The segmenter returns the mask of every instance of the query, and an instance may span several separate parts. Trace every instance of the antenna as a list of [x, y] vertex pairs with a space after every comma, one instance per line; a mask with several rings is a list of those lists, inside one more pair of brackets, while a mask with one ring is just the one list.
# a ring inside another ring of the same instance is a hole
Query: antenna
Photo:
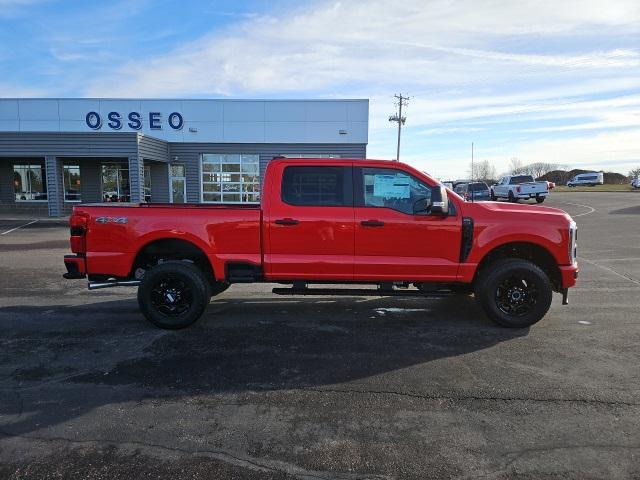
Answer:
[[[471, 145], [471, 183], [475, 182], [474, 181], [474, 142], [472, 142]], [[471, 199], [472, 203], [474, 201], [473, 194], [472, 190], [471, 192], [470, 190]]]

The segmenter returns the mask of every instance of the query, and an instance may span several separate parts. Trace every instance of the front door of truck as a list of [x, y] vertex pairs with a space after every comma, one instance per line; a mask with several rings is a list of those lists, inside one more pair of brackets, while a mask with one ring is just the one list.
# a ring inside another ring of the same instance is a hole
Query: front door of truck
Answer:
[[355, 241], [354, 280], [455, 281], [459, 260], [461, 236], [461, 215], [455, 212], [447, 217], [440, 217], [414, 213], [414, 205], [417, 199], [430, 198], [432, 188], [425, 181], [399, 169], [356, 167], [354, 171], [355, 215]]
[[267, 224], [265, 244], [265, 273], [267, 278], [275, 280], [307, 279], [312, 280], [353, 280], [354, 232], [352, 166], [328, 161], [308, 164], [283, 163], [272, 170], [273, 178], [282, 180], [273, 182], [269, 194], [269, 203], [264, 220]]

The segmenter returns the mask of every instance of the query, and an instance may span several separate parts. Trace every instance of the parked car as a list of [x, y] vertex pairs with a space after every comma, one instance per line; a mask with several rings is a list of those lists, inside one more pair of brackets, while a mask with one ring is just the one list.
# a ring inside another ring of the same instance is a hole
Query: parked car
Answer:
[[[550, 307], [553, 291], [560, 292], [566, 305], [568, 288], [575, 286], [578, 269], [576, 258], [576, 224], [562, 209], [535, 208], [490, 202], [467, 203], [421, 171], [399, 162], [339, 159], [276, 159], [267, 164], [261, 205], [151, 204], [76, 205], [70, 218], [70, 245], [74, 255], [65, 255], [66, 279], [88, 278], [90, 289], [120, 286], [138, 286], [138, 306], [149, 321], [162, 328], [179, 329], [194, 323], [203, 313], [211, 298], [234, 283], [265, 282], [293, 285], [273, 288], [274, 295], [399, 296], [446, 296], [473, 291], [480, 306], [493, 321], [507, 327], [526, 327], [542, 319]], [[325, 284], [345, 284], [345, 288], [328, 288]], [[378, 288], [353, 288], [354, 284], [372, 285]]]
[[470, 183], [464, 183], [460, 184], [456, 187], [455, 192], [462, 196], [465, 200], [476, 201], [487, 201], [491, 199], [490, 194], [490, 190], [486, 183], [482, 182], [474, 182]]
[[631, 187], [635, 189], [640, 189], [640, 177], [637, 177], [631, 181]]
[[594, 186], [600, 184], [604, 184], [604, 177], [603, 172], [591, 172], [589, 173], [584, 173], [576, 175], [570, 180], [567, 182], [567, 186], [571, 187], [582, 186]]
[[537, 203], [542, 203], [548, 195], [548, 186], [546, 181], [542, 181], [536, 182], [531, 175], [516, 175], [512, 176], [505, 176], [500, 179], [498, 183], [493, 185], [490, 192], [491, 200], [495, 200], [501, 198], [505, 198], [512, 202], [516, 202], [520, 199], [535, 199]]

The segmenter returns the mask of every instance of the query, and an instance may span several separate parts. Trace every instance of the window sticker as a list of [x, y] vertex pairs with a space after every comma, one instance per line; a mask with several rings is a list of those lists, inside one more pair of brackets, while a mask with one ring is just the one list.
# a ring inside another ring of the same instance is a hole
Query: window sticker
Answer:
[[406, 199], [410, 198], [410, 186], [407, 178], [406, 180], [397, 175], [381, 174], [374, 174], [374, 187], [373, 195], [377, 197]]

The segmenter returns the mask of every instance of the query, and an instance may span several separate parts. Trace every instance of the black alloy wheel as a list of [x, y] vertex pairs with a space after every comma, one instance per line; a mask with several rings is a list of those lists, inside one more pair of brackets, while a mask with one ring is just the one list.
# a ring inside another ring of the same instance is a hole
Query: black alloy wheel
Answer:
[[526, 277], [526, 275], [515, 275], [504, 278], [495, 290], [495, 302], [498, 308], [504, 313], [511, 316], [522, 317], [531, 311], [535, 306], [538, 294], [535, 280]]
[[209, 302], [211, 295], [210, 285], [204, 273], [192, 263], [177, 261], [170, 261], [157, 265], [146, 272], [138, 289], [138, 302], [143, 315], [153, 324], [164, 329], [179, 329], [184, 328], [192, 324], [200, 318]]
[[501, 326], [516, 328], [528, 327], [542, 319], [550, 308], [552, 299], [553, 287], [547, 275], [541, 268], [529, 261], [515, 258], [507, 258], [495, 262], [483, 268], [475, 282], [474, 289], [474, 294], [481, 307], [490, 319]]
[[168, 275], [167, 277], [159, 279], [152, 288], [151, 295], [151, 301], [153, 306], [162, 314], [169, 317], [176, 317], [191, 309], [193, 298], [193, 293], [191, 287], [182, 279], [173, 275]]

